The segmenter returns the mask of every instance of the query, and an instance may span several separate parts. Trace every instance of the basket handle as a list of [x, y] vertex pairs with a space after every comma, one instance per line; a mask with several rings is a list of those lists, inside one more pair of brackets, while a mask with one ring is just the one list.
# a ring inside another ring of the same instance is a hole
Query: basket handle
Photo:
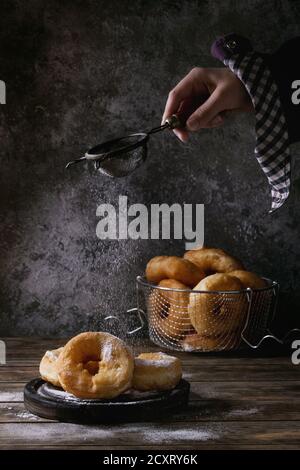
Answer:
[[[243, 329], [241, 333], [241, 337], [244, 342], [253, 349], [259, 348], [262, 343], [267, 339], [272, 339], [278, 343], [283, 345], [289, 336], [291, 334], [295, 332], [300, 332], [300, 328], [295, 328], [288, 331], [281, 339], [276, 336], [268, 329], [266, 331], [267, 334], [262, 337], [256, 344], [251, 343], [250, 341], [246, 339], [245, 334], [249, 321], [250, 316], [253, 297], [253, 293], [252, 289], [248, 288], [247, 287], [248, 310], [246, 321]], [[273, 293], [275, 301], [273, 305], [273, 308], [271, 321], [273, 320], [276, 312], [277, 303], [278, 299], [279, 284], [273, 284]]]
[[[145, 312], [141, 309], [136, 307], [126, 310], [128, 311], [125, 312], [130, 314], [133, 313], [137, 316], [139, 321], [139, 325], [135, 328], [126, 332], [127, 335], [133, 335], [140, 331], [144, 328], [145, 324], [145, 320], [144, 319], [146, 316]], [[106, 317], [105, 316], [104, 321], [109, 321], [114, 320], [112, 321], [120, 322], [120, 318], [114, 315], [110, 315]]]
[[281, 338], [281, 339], [276, 336], [269, 330], [268, 329], [268, 334], [267, 334], [261, 338], [257, 344], [253, 344], [251, 343], [247, 340], [242, 332], [241, 336], [244, 342], [253, 349], [257, 349], [266, 339], [272, 339], [276, 341], [278, 343], [282, 345], [286, 342], [287, 338], [293, 333], [298, 332], [300, 333], [300, 329], [298, 328], [294, 328], [290, 330]]

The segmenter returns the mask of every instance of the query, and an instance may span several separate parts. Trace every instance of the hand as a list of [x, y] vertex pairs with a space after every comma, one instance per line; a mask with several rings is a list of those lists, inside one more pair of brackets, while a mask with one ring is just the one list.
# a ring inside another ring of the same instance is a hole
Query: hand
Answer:
[[169, 94], [163, 115], [162, 124], [169, 115], [180, 113], [184, 107], [187, 119], [185, 128], [178, 128], [173, 130], [177, 137], [183, 142], [188, 141], [189, 131], [197, 131], [203, 128], [211, 128], [218, 127], [223, 124], [225, 112], [234, 110], [248, 112], [253, 111], [251, 100], [242, 82], [228, 68], [202, 68], [196, 67], [191, 70], [175, 87]]

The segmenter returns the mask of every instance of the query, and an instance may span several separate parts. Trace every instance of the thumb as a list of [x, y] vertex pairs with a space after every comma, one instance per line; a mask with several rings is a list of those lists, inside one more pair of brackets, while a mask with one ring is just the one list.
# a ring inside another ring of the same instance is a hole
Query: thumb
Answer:
[[221, 99], [218, 92], [215, 90], [205, 102], [190, 116], [186, 124], [187, 130], [192, 131], [196, 131], [202, 128], [209, 127], [209, 123], [218, 115], [221, 110]]

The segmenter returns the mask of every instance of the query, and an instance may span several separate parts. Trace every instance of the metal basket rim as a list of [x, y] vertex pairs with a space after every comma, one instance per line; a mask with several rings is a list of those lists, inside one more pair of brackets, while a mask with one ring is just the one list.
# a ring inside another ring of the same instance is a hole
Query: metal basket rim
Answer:
[[269, 285], [265, 287], [261, 288], [254, 289], [248, 288], [240, 290], [222, 291], [219, 290], [215, 291], [207, 291], [191, 289], [168, 288], [168, 287], [159, 286], [153, 283], [148, 282], [144, 276], [136, 276], [137, 283], [144, 286], [163, 291], [185, 292], [191, 294], [189, 293], [212, 294], [241, 294], [251, 292], [262, 292], [271, 290], [279, 287], [279, 283], [268, 278], [262, 277]]

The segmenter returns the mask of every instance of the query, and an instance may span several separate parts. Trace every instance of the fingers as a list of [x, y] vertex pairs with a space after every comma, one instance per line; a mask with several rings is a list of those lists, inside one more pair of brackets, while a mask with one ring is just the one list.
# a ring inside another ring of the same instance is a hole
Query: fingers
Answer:
[[196, 131], [202, 128], [215, 127], [223, 123], [223, 118], [219, 114], [222, 109], [221, 97], [217, 88], [209, 97], [189, 118], [186, 124], [187, 130], [192, 131]]
[[180, 129], [176, 128], [178, 129], [173, 129], [173, 132], [180, 141], [185, 143], [186, 142], [188, 141], [189, 135], [188, 131], [184, 129]]
[[[224, 119], [219, 113], [218, 115], [214, 117], [211, 121], [206, 124], [203, 128], [210, 129], [216, 128], [222, 126], [224, 123]], [[185, 143], [187, 142], [189, 138], [189, 134], [188, 130], [184, 129], [182, 129], [176, 128], [178, 129], [173, 129], [173, 132], [176, 136], [181, 142]]]
[[163, 124], [167, 118], [173, 114], [175, 114], [180, 106], [181, 102], [188, 96], [188, 92], [183, 89], [178, 88], [177, 90], [177, 87], [174, 89], [169, 93], [165, 108], [162, 119], [161, 123]]
[[162, 119], [162, 123], [165, 123], [166, 118], [177, 112], [179, 108], [182, 101], [189, 98], [193, 95], [193, 91], [195, 86], [195, 79], [197, 75], [197, 90], [199, 95], [205, 92], [206, 90], [204, 83], [200, 80], [199, 73], [199, 68], [194, 68], [177, 84], [173, 90], [169, 93], [165, 108]]
[[219, 113], [218, 115], [214, 117], [211, 121], [207, 123], [206, 128], [213, 128], [218, 127], [224, 124], [224, 119]]

